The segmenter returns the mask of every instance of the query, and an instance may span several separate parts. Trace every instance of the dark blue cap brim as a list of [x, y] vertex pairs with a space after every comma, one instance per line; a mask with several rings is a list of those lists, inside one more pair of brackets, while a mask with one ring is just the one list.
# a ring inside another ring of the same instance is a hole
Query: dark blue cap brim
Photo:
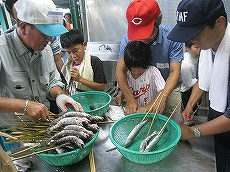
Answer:
[[69, 31], [62, 25], [64, 24], [34, 24], [35, 27], [44, 34], [51, 37], [60, 35], [65, 33]]
[[168, 39], [178, 42], [186, 42], [191, 40], [197, 36], [207, 25], [207, 23], [204, 23], [200, 24], [192, 26], [180, 26], [177, 24], [176, 24], [167, 37]]

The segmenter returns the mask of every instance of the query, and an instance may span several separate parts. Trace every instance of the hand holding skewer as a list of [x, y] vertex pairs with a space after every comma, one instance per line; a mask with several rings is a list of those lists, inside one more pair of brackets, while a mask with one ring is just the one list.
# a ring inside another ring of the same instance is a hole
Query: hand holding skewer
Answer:
[[47, 120], [49, 116], [49, 112], [47, 108], [44, 104], [37, 102], [26, 100], [25, 106], [24, 109], [24, 114], [29, 118], [35, 123], [41, 121], [45, 121]]

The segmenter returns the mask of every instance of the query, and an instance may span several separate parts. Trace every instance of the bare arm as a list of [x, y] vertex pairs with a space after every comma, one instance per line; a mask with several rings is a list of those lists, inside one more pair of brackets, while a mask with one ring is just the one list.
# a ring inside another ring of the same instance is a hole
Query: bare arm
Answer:
[[48, 118], [49, 114], [47, 107], [43, 104], [36, 102], [32, 101], [28, 101], [27, 106], [26, 104], [26, 100], [19, 99], [9, 98], [0, 97], [0, 112], [5, 113], [13, 112], [24, 113], [25, 110], [25, 115], [26, 115], [34, 122], [36, 122], [40, 120], [40, 117], [42, 120], [46, 120]]
[[60, 73], [61, 71], [61, 70], [64, 64], [62, 60], [62, 58], [64, 54], [65, 53], [61, 51], [61, 52], [55, 55], [54, 56], [54, 60], [57, 68]]
[[56, 98], [59, 94], [64, 93], [62, 88], [59, 86], [55, 86], [53, 87], [52, 87], [49, 94], [50, 94], [50, 97], [54, 98], [55, 100]]
[[[152, 111], [155, 112], [159, 104], [160, 104], [160, 106], [158, 110], [158, 113], [162, 113], [164, 110], [166, 104], [166, 100], [167, 98], [176, 86], [180, 77], [181, 66], [181, 62], [171, 62], [170, 65], [170, 73], [166, 81], [165, 87], [164, 88], [161, 92], [163, 93], [162, 99], [159, 98], [156, 104], [153, 108]], [[154, 100], [155, 102], [155, 100], [158, 95], [157, 95]], [[160, 94], [159, 92], [158, 94]]]
[[72, 78], [73, 78], [78, 82], [83, 84], [89, 88], [94, 90], [103, 91], [104, 91], [105, 87], [105, 84], [103, 83], [99, 83], [85, 79], [86, 78], [81, 77], [78, 69], [74, 67], [73, 66], [70, 70], [70, 74]]
[[189, 121], [193, 120], [194, 116], [192, 114], [193, 112], [193, 108], [198, 100], [200, 100], [200, 99], [202, 96], [204, 92], [204, 91], [199, 88], [198, 82], [197, 81], [193, 88], [191, 95], [185, 109], [182, 113], [181, 115], [183, 120], [185, 121]]
[[[223, 115], [220, 116], [212, 120], [202, 124], [198, 125], [198, 127], [201, 132], [203, 136], [207, 136], [210, 135], [223, 133], [229, 131], [230, 131], [230, 119], [226, 117]], [[190, 127], [186, 126], [182, 123], [180, 123], [180, 125], [182, 132], [181, 140], [188, 140], [194, 137], [193, 133], [194, 127]]]
[[126, 73], [127, 69], [124, 60], [119, 58], [117, 63], [116, 72], [116, 79], [121, 90], [125, 97], [127, 104], [126, 102], [126, 106], [125, 110], [127, 114], [135, 113], [137, 111], [138, 107], [137, 101], [135, 100], [134, 96], [131, 92], [129, 88], [128, 83], [126, 77]]
[[166, 97], [168, 97], [170, 93], [171, 93], [178, 83], [180, 77], [181, 71], [181, 62], [171, 62], [170, 65], [170, 72], [169, 76], [166, 81], [166, 84], [164, 88], [163, 92]]

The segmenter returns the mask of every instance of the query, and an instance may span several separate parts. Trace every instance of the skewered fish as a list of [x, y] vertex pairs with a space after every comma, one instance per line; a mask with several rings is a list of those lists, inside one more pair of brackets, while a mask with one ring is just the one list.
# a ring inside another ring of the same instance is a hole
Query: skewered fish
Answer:
[[81, 148], [85, 145], [84, 143], [79, 137], [75, 136], [66, 136], [61, 138], [56, 140], [52, 140], [48, 143], [47, 144], [47, 145], [53, 147], [59, 145], [66, 144], [64, 143], [69, 143], [69, 142], [75, 146], [77, 148]]
[[163, 134], [159, 135], [158, 135], [154, 138], [153, 139], [147, 146], [145, 150], [143, 151], [145, 152], [149, 152], [159, 141], [162, 135]]
[[94, 133], [95, 133], [99, 130], [99, 126], [97, 124], [83, 123], [83, 125], [86, 129], [90, 130]]
[[83, 123], [86, 124], [90, 122], [90, 120], [88, 120], [88, 119], [84, 117], [80, 118], [76, 117], [67, 117], [65, 118], [64, 118], [59, 121], [54, 125], [46, 129], [46, 131], [49, 135], [53, 130], [55, 130], [67, 125], [75, 124], [83, 126]]
[[148, 136], [141, 142], [139, 151], [142, 152], [144, 152], [147, 146], [149, 141], [155, 136], [158, 134], [158, 131], [154, 131], [151, 135]]
[[53, 121], [53, 122], [57, 122], [64, 118], [69, 117], [85, 117], [89, 119], [90, 121], [92, 118], [92, 116], [91, 115], [84, 112], [83, 112], [69, 111], [71, 112], [67, 112], [62, 115]]
[[124, 148], [125, 147], [131, 146], [130, 145], [135, 137], [136, 137], [139, 132], [143, 127], [149, 120], [145, 120], [135, 126], [128, 136], [125, 142]]
[[88, 130], [82, 126], [78, 125], [68, 125], [64, 127], [63, 130], [71, 130], [80, 131], [84, 132], [88, 134], [92, 137], [94, 136], [94, 133], [90, 130]]
[[54, 140], [59, 139], [65, 136], [70, 136], [70, 135], [79, 137], [80, 139], [84, 140], [88, 140], [90, 137], [91, 136], [86, 133], [82, 131], [68, 130], [63, 130], [59, 132], [54, 134], [54, 136], [53, 136], [48, 140]]

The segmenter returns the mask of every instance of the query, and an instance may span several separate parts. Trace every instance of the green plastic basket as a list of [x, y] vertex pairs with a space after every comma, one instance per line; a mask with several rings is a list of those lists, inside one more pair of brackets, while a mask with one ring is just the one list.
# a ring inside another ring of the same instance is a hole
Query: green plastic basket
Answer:
[[42, 153], [37, 155], [45, 162], [52, 165], [57, 166], [63, 166], [70, 165], [76, 163], [84, 158], [89, 154], [93, 147], [96, 139], [98, 136], [99, 132], [97, 132], [93, 138], [87, 143], [85, 145], [83, 148], [81, 148], [68, 152], [61, 154], [50, 154]]
[[[86, 113], [87, 113], [94, 116], [104, 116], [108, 109], [111, 101], [112, 99], [110, 95], [105, 92], [99, 91], [88, 91], [84, 92], [81, 92], [77, 94], [75, 94], [71, 96], [73, 99], [81, 104], [85, 112]], [[91, 109], [89, 108], [93, 106], [96, 109]]]
[[[141, 122], [146, 113], [140, 113], [136, 114], [132, 114], [124, 117], [115, 122], [112, 126], [110, 130], [110, 139], [112, 143], [116, 146], [118, 150], [123, 156], [129, 160], [137, 163], [146, 164], [154, 163], [159, 161], [163, 159], [168, 156], [177, 144], [181, 136], [181, 131], [179, 126], [174, 120], [170, 119], [168, 124], [166, 126], [167, 130], [163, 134], [159, 142], [155, 145], [154, 149], [149, 152], [140, 152], [139, 149], [141, 143], [145, 138], [148, 132], [151, 122], [149, 122], [143, 127], [135, 138], [130, 146], [126, 148], [124, 146], [126, 139], [134, 127]], [[156, 130], [158, 131], [162, 128], [166, 121], [167, 121], [168, 117], [158, 114], [155, 119], [151, 129], [151, 133]], [[153, 113], [149, 113], [151, 114], [147, 115], [153, 117]]]

